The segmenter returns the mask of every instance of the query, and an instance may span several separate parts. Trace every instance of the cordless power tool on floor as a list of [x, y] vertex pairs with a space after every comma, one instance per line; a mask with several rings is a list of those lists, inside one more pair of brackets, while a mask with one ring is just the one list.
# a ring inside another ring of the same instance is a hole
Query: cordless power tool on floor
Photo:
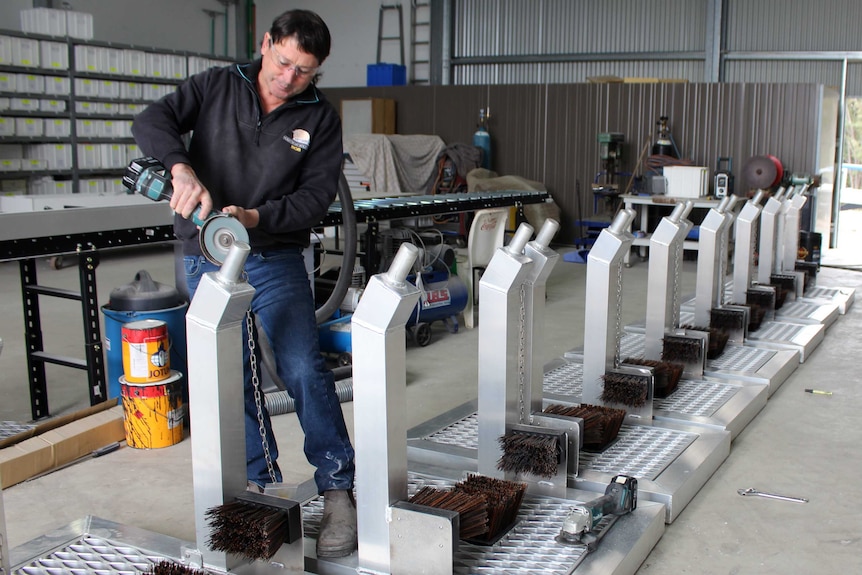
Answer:
[[[202, 252], [207, 259], [216, 264], [222, 264], [232, 245], [237, 241], [247, 243], [249, 239], [247, 230], [237, 219], [225, 213], [213, 211], [205, 215], [201, 214], [201, 206], [197, 205], [189, 219], [200, 227], [199, 238]], [[134, 159], [128, 166], [122, 179], [125, 186], [133, 193], [138, 193], [154, 201], [170, 200], [173, 192], [170, 173], [159, 161], [151, 157]]]
[[637, 506], [637, 478], [618, 474], [611, 481], [607, 487], [604, 495], [591, 501], [572, 507], [564, 522], [557, 540], [561, 543], [575, 545], [586, 545], [589, 551], [594, 550], [600, 540], [618, 518], [635, 510]]

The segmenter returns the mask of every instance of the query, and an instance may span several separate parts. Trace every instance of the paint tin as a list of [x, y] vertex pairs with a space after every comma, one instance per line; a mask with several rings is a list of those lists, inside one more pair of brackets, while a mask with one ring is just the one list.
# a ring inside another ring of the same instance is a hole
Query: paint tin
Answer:
[[121, 396], [124, 414], [124, 425], [127, 444], [131, 447], [146, 449], [167, 447], [182, 441], [184, 430], [184, 415], [185, 411], [182, 398], [182, 372], [172, 371], [167, 378], [159, 382], [143, 383], [131, 383], [124, 376], [120, 376]]
[[127, 382], [132, 383], [149, 383], [163, 380], [171, 376], [169, 347], [169, 336], [167, 323], [160, 320], [147, 319], [124, 324], [121, 331], [124, 375]]

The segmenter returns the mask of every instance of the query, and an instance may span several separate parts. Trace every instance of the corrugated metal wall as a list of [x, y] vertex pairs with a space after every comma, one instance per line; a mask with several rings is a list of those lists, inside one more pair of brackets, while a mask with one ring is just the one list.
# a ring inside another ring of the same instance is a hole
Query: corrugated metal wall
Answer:
[[[705, 45], [712, 12], [723, 7], [724, 38], [718, 68], [722, 82], [808, 82], [837, 86], [841, 85], [841, 62], [823, 62], [824, 52], [862, 52], [862, 1], [849, 0], [642, 0], [635, 2], [630, 0], [453, 0], [452, 84], [564, 83], [585, 81], [588, 77], [606, 75], [687, 79], [692, 82], [707, 82], [705, 60], [713, 57], [710, 47]], [[862, 66], [853, 63], [848, 71], [847, 96], [862, 97]], [[603, 61], [583, 61], [590, 55], [607, 56]], [[756, 59], [739, 59], [743, 53], [757, 52]], [[646, 59], [633, 60], [640, 52]]]
[[656, 121], [661, 114], [669, 116], [671, 130], [683, 156], [714, 170], [718, 156], [732, 156], [735, 174], [739, 174], [746, 161], [755, 155], [774, 154], [790, 171], [815, 172], [818, 166], [819, 119], [822, 102], [822, 88], [811, 84], [695, 84], [687, 83], [607, 84], [539, 84], [366, 88], [325, 90], [336, 105], [343, 99], [377, 97], [394, 98], [397, 102], [397, 132], [403, 134], [438, 134], [446, 143], [471, 142], [479, 107], [490, 107], [492, 114], [493, 168], [501, 174], [516, 175], [545, 183], [562, 211], [562, 227], [556, 241], [572, 244], [581, 234], [574, 221], [593, 215], [592, 181], [600, 168], [598, 132], [622, 132], [625, 136], [622, 170], [634, 170], [641, 147], [653, 141]]

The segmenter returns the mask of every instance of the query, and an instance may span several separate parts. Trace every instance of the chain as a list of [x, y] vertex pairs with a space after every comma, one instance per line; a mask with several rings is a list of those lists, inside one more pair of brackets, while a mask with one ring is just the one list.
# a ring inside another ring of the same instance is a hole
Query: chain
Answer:
[[255, 345], [252, 313], [249, 308], [246, 313], [247, 336], [254, 397], [261, 440], [268, 472], [272, 483], [276, 483], [277, 479], [264, 425], [263, 406], [261, 386], [258, 369]]
[[615, 336], [614, 363], [614, 367], [618, 367], [621, 364], [620, 349], [622, 334], [622, 286], [623, 266], [622, 259], [618, 265], [617, 274], [616, 310]]
[[[519, 337], [518, 360], [519, 409], [519, 423], [523, 423], [527, 422], [525, 393], [526, 381], [526, 291], [525, 285], [522, 282], [519, 293]], [[532, 409], [531, 411], [528, 423], [532, 424]]]
[[681, 253], [684, 240], [683, 238], [676, 243], [674, 253], [674, 273], [672, 299], [672, 328], [679, 328], [680, 301], [679, 303], [679, 284]]
[[[724, 306], [726, 290], [726, 271], [728, 267], [727, 259], [729, 256], [729, 230], [723, 230], [720, 238], [719, 249], [719, 257], [718, 276], [717, 280], [719, 283], [719, 300], [717, 303], [718, 307]], [[712, 302], [712, 306], [716, 304], [716, 302]]]

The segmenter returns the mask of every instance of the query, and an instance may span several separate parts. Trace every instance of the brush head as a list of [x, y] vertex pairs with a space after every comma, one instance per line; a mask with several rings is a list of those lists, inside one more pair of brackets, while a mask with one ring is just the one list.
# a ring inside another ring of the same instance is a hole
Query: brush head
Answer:
[[410, 503], [459, 512], [460, 533], [459, 537], [468, 542], [481, 545], [492, 545], [514, 526], [526, 489], [527, 484], [482, 476], [471, 473], [466, 479], [456, 484], [452, 490], [447, 491], [429, 487], [423, 488], [410, 499]]
[[562, 456], [562, 447], [558, 435], [540, 434], [514, 430], [499, 438], [499, 443], [504, 453], [496, 465], [499, 470], [516, 474], [529, 474], [552, 479], [556, 475]]
[[720, 330], [739, 330], [744, 328], [745, 314], [739, 310], [719, 308], [713, 308], [710, 312], [710, 326]]
[[296, 541], [301, 535], [301, 519], [298, 502], [265, 495], [245, 492], [234, 501], [210, 509], [204, 514], [212, 530], [207, 544], [213, 550], [236, 554], [252, 560], [266, 560], [271, 558], [283, 544]]
[[653, 368], [654, 374], [654, 397], [659, 398], [665, 398], [674, 392], [681, 378], [684, 368], [682, 364], [672, 362], [653, 360], [648, 360], [644, 358], [626, 358], [622, 363], [627, 364], [638, 365]]
[[640, 407], [646, 404], [649, 392], [649, 377], [639, 375], [608, 372], [602, 376], [603, 384], [603, 391], [600, 398], [603, 402], [619, 404], [634, 408]]
[[147, 572], [153, 575], [209, 575], [206, 571], [196, 569], [170, 561], [162, 561], [152, 566], [152, 568]]
[[583, 404], [572, 406], [553, 404], [547, 406], [543, 411], [544, 413], [583, 419], [584, 423], [584, 434], [583, 451], [601, 452], [606, 449], [616, 440], [626, 414], [625, 410], [602, 406]]
[[662, 361], [688, 363], [700, 361], [702, 357], [701, 341], [690, 337], [677, 336], [671, 335], [665, 335], [663, 342]]
[[689, 330], [707, 332], [709, 337], [707, 352], [707, 359], [714, 359], [720, 356], [723, 352], [729, 340], [730, 335], [728, 331], [711, 327], [704, 327], [689, 325], [685, 325], [680, 328]]

